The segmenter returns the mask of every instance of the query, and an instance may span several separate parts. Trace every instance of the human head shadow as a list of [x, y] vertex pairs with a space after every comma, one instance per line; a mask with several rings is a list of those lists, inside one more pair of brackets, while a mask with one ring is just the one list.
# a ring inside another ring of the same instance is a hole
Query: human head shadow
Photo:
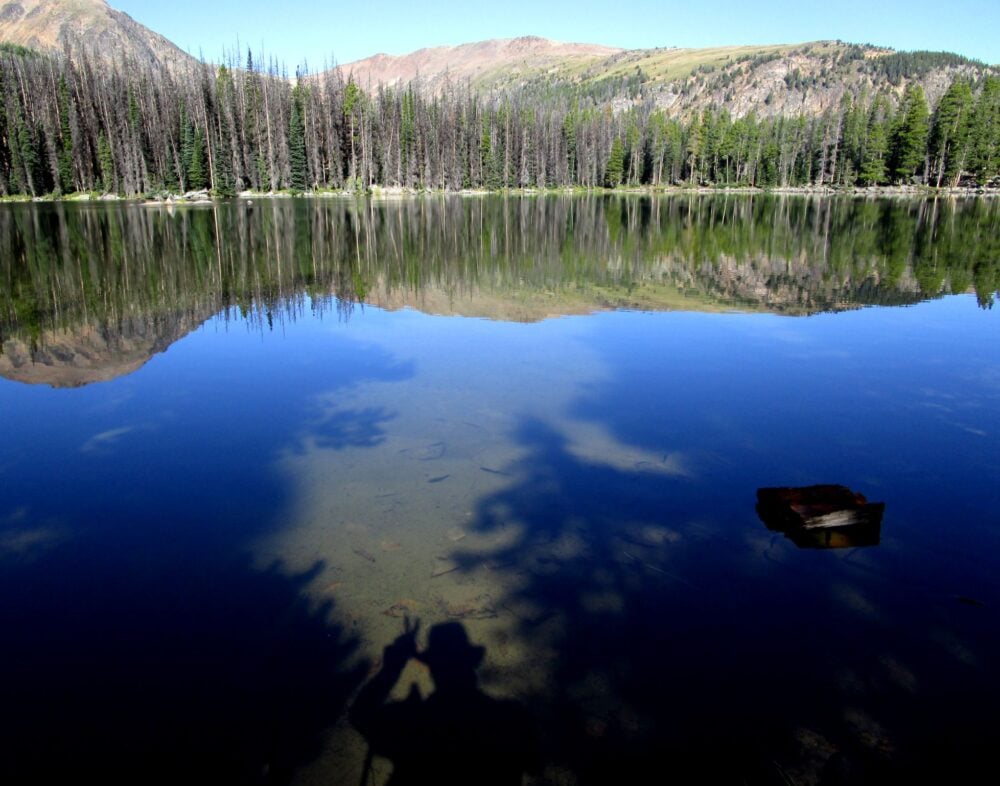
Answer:
[[[521, 784], [524, 773], [538, 769], [538, 759], [532, 721], [523, 707], [514, 701], [492, 698], [478, 687], [477, 671], [486, 653], [485, 647], [470, 644], [467, 632], [460, 622], [439, 623], [430, 629], [427, 648], [419, 652], [417, 641], [419, 623], [411, 627], [407, 619], [404, 633], [384, 650], [381, 670], [362, 688], [350, 710], [350, 720], [368, 741], [370, 753], [390, 759], [393, 764], [392, 784], [458, 784], [475, 783], [502, 786]], [[404, 701], [389, 701], [390, 692], [399, 680], [408, 661], [414, 657], [429, 668], [435, 689], [429, 697], [423, 698], [414, 683]]]

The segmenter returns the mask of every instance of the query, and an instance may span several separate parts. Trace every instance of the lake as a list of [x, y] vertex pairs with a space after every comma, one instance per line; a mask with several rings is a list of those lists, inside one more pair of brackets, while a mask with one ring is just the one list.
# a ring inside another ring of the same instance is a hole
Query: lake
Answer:
[[[96, 777], [105, 782], [383, 784], [391, 774], [441, 783], [560, 783], [676, 782], [794, 784], [973, 782], [974, 767], [992, 762], [999, 733], [1000, 573], [1000, 308], [1000, 203], [994, 200], [887, 200], [743, 195], [421, 197], [406, 200], [276, 199], [183, 206], [84, 203], [0, 205], [0, 656], [4, 679], [0, 778], [12, 784]], [[886, 506], [875, 526], [808, 534], [757, 513], [757, 489], [839, 484]]]

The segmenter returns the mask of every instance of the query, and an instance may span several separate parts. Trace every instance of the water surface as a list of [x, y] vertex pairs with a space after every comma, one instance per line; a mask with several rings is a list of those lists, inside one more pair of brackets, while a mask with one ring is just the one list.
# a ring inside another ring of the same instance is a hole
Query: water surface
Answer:
[[[384, 782], [391, 768], [345, 720], [348, 707], [408, 618], [421, 621], [420, 646], [433, 626], [456, 622], [484, 653], [477, 675], [483, 694], [516, 702], [537, 732], [536, 782], [622, 783], [655, 766], [665, 782], [902, 782], [921, 772], [954, 779], [985, 758], [997, 736], [998, 568], [996, 435], [1000, 434], [1000, 324], [993, 306], [1000, 268], [1000, 207], [988, 201], [879, 201], [744, 197], [445, 199], [380, 202], [285, 200], [172, 209], [125, 205], [12, 205], [0, 209], [0, 418], [0, 622], [4, 631], [6, 772], [24, 783], [99, 771], [106, 780], [333, 783]], [[764, 525], [755, 510], [757, 488], [840, 483], [887, 505], [876, 546], [806, 549]], [[434, 691], [428, 669], [411, 660], [393, 694]]]

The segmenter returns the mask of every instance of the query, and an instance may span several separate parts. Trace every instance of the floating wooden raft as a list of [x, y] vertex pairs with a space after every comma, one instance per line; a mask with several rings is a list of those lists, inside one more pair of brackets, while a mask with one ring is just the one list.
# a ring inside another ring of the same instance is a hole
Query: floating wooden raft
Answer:
[[769, 529], [782, 532], [800, 547], [836, 548], [852, 546], [875, 545], [879, 544], [881, 524], [885, 503], [869, 503], [864, 496], [840, 485], [816, 485], [804, 487], [762, 488], [757, 491], [757, 513]]

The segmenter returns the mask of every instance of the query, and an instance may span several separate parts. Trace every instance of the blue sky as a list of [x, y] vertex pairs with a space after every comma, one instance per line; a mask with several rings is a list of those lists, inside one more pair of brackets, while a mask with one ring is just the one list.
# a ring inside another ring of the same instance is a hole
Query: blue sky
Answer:
[[811, 0], [773, 0], [769, 2], [630, 0], [626, 2], [582, 0], [497, 0], [483, 4], [450, 0], [378, 0], [374, 2], [243, 0], [109, 0], [109, 4], [162, 34], [191, 53], [215, 61], [239, 39], [243, 47], [262, 48], [291, 69], [305, 61], [316, 71], [325, 60], [345, 63], [379, 52], [402, 54], [424, 47], [527, 35], [632, 48], [663, 46], [694, 47], [735, 44], [794, 43], [825, 38], [911, 49], [947, 50], [1000, 65], [1000, 0], [836, 0], [828, 3]]

